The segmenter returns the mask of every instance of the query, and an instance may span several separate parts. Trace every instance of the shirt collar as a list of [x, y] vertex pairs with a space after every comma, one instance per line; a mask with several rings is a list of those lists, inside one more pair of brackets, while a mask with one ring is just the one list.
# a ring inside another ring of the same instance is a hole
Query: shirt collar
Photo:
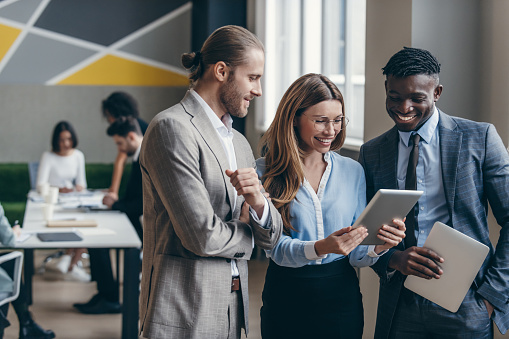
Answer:
[[[434, 136], [436, 128], [437, 128], [439, 120], [439, 115], [438, 110], [435, 105], [432, 116], [419, 128], [418, 133], [423, 141], [429, 144]], [[409, 147], [409, 140], [412, 134], [416, 133], [413, 131], [408, 132], [398, 131], [401, 140], [405, 146]]]
[[191, 88], [190, 92], [197, 100], [205, 112], [212, 124], [215, 129], [220, 133], [226, 129], [226, 132], [232, 132], [232, 126], [233, 120], [227, 112], [220, 120], [217, 115], [199, 94]]
[[325, 153], [324, 156], [324, 161], [328, 164], [330, 164], [331, 155], [330, 154], [331, 151], [329, 151]]
[[137, 149], [133, 155], [133, 161], [138, 161], [138, 159], [140, 154], [141, 146], [141, 142]]

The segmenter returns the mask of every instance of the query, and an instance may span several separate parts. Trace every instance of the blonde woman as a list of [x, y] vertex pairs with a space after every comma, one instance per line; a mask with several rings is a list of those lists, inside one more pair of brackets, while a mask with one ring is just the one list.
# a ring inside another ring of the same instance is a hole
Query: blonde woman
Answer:
[[274, 120], [262, 140], [261, 147], [267, 151], [265, 157], [257, 160], [258, 173], [266, 190], [282, 216], [285, 232], [273, 250], [266, 252], [271, 259], [266, 276], [261, 313], [262, 338], [307, 338], [311, 337], [328, 338], [361, 338], [363, 329], [363, 307], [357, 276], [352, 266], [360, 267], [374, 264], [380, 255], [404, 239], [405, 224], [400, 220], [394, 220], [393, 225], [384, 225], [377, 236], [386, 243], [375, 246], [358, 246], [367, 235], [366, 228], [352, 229], [352, 225], [366, 206], [366, 184], [362, 167], [355, 161], [335, 153], [344, 143], [347, 123], [342, 95], [336, 86], [325, 76], [317, 74], [307, 74], [295, 81], [285, 93], [280, 103]]

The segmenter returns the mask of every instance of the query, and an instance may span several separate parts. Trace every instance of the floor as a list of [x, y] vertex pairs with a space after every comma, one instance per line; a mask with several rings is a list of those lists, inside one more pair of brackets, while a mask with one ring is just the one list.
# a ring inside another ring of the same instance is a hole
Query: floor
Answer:
[[[57, 338], [82, 339], [112, 339], [121, 337], [121, 315], [85, 315], [78, 312], [71, 306], [75, 302], [86, 302], [95, 292], [95, 282], [86, 283], [63, 281], [49, 281], [40, 275], [35, 275], [33, 284], [34, 292], [33, 304], [30, 309], [36, 322], [46, 329], [52, 329], [56, 334]], [[259, 310], [261, 306], [261, 294], [268, 260], [251, 260], [249, 264], [250, 310], [250, 328], [249, 339], [256, 339], [261, 338], [259, 324]], [[11, 307], [7, 316], [12, 325], [5, 329], [4, 339], [14, 339], [18, 338], [19, 325], [14, 311]], [[35, 251], [36, 268], [48, 254], [54, 251]]]
[[[95, 282], [88, 283], [61, 281], [49, 281], [37, 274], [34, 278], [34, 302], [30, 309], [36, 322], [47, 329], [51, 329], [56, 333], [57, 338], [74, 339], [113, 339], [121, 337], [121, 315], [86, 315], [78, 313], [71, 305], [76, 302], [86, 302], [95, 292]], [[249, 316], [250, 328], [249, 339], [261, 339], [259, 311], [261, 306], [261, 294], [268, 261], [258, 252], [258, 259], [249, 261], [250, 317]], [[7, 317], [11, 323], [10, 327], [6, 328], [4, 339], [18, 339], [18, 322], [15, 314], [11, 306]], [[37, 268], [47, 255], [55, 251], [35, 251], [35, 262]], [[376, 301], [372, 302], [365, 297], [364, 302], [365, 306], [372, 307], [374, 312], [376, 308]], [[509, 333], [503, 336], [495, 329], [495, 339], [509, 338]], [[365, 328], [364, 339], [372, 338], [372, 331]], [[364, 297], [369, 296], [368, 291], [363, 291]]]

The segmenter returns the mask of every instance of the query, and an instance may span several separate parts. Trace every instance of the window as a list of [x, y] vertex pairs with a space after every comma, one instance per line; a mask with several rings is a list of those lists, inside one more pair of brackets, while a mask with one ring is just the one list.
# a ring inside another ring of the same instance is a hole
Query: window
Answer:
[[263, 40], [266, 50], [266, 63], [262, 101], [263, 105], [257, 105], [257, 117], [256, 126], [259, 131], [264, 132], [272, 121], [281, 97], [292, 82], [300, 76], [311, 72], [324, 74], [334, 82], [344, 95], [346, 113], [350, 120], [346, 145], [361, 146], [363, 139], [364, 109], [364, 88], [366, 4], [364, 0], [257, 0], [255, 7], [256, 18], [255, 29], [257, 35]]

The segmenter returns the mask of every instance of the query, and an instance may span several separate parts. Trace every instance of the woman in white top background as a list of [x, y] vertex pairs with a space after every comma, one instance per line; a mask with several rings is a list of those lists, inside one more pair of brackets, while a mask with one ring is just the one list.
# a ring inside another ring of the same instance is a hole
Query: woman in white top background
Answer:
[[[56, 125], [53, 131], [51, 142], [52, 151], [48, 152], [44, 152], [41, 158], [39, 165], [37, 179], [37, 186], [48, 182], [50, 186], [58, 187], [61, 193], [68, 193], [74, 191], [83, 191], [87, 186], [85, 174], [85, 161], [83, 153], [76, 148], [78, 144], [78, 139], [77, 134], [73, 126], [68, 121], [60, 121]], [[45, 265], [47, 270], [53, 268], [57, 271], [66, 274], [64, 278], [67, 280], [74, 280], [87, 282], [90, 281], [90, 275], [77, 265], [86, 249], [82, 248], [76, 249], [68, 249], [65, 254], [60, 257], [60, 260], [56, 260], [49, 265]]]
[[44, 152], [41, 158], [38, 171], [37, 181], [37, 185], [47, 183], [51, 186], [59, 187], [60, 192], [67, 193], [74, 190], [81, 191], [87, 187], [85, 172], [85, 161], [83, 153], [76, 148], [78, 144], [78, 138], [74, 128], [68, 121], [60, 121], [55, 127], [53, 132], [51, 145], [53, 149], [49, 152]]

